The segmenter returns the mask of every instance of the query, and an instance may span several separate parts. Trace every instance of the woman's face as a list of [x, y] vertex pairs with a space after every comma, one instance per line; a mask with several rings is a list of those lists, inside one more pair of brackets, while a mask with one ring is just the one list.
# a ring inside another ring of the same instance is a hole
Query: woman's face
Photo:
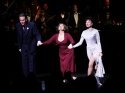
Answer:
[[93, 24], [91, 20], [86, 20], [86, 27], [88, 28], [92, 27]]
[[58, 28], [59, 30], [60, 32], [60, 30], [63, 31], [64, 29], [64, 25], [62, 24], [60, 24]]

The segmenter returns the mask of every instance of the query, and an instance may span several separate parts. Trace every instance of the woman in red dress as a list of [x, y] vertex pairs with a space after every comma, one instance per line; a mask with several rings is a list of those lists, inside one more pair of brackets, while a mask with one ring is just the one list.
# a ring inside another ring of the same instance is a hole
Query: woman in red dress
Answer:
[[[60, 22], [57, 28], [57, 29], [59, 33], [58, 33], [54, 35], [48, 40], [44, 42], [43, 41], [43, 45], [45, 45], [55, 43], [59, 46], [59, 50], [60, 64], [60, 69], [62, 73], [63, 78], [63, 82], [67, 82], [67, 77], [65, 77], [65, 74], [69, 72], [72, 73], [74, 73], [76, 70], [76, 66], [74, 60], [75, 56], [74, 53], [74, 49], [68, 49], [68, 46], [71, 46], [75, 43], [72, 37], [68, 32], [67, 34], [68, 28], [65, 24], [61, 23]], [[74, 80], [74, 77], [73, 78]]]

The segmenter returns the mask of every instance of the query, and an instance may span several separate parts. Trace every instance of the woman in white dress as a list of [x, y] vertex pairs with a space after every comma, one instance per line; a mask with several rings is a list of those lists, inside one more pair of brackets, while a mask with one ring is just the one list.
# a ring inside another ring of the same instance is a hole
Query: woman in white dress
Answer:
[[[101, 56], [102, 58], [102, 50], [101, 46], [100, 37], [98, 30], [92, 27], [93, 25], [92, 19], [93, 18], [89, 17], [87, 18], [86, 18], [85, 22], [86, 22], [85, 24], [87, 28], [87, 29], [82, 32], [81, 37], [79, 41], [79, 42], [72, 46], [72, 45], [68, 47], [70, 49], [75, 48], [81, 45], [82, 45], [83, 41], [85, 40], [87, 45], [86, 50], [87, 48], [87, 54], [89, 61], [87, 75], [89, 76], [90, 74], [91, 76], [94, 70], [94, 62], [95, 64], [95, 70], [96, 70], [95, 74], [96, 78], [99, 77], [104, 77], [105, 71], [103, 65], [102, 60]], [[98, 82], [97, 80], [98, 84], [100, 84], [99, 80]]]

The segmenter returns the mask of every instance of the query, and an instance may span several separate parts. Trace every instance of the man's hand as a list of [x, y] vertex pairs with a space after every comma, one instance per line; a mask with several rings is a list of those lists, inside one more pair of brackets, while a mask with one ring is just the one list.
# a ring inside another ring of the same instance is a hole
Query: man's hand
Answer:
[[38, 41], [37, 44], [37, 46], [39, 46], [43, 44], [41, 41]]

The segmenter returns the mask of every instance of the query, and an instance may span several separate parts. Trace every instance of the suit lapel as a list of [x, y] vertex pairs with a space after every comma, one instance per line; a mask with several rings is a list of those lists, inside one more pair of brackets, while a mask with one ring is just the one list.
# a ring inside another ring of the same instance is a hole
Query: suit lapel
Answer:
[[29, 27], [29, 23], [27, 21], [25, 29], [25, 35], [26, 37], [30, 29]]

